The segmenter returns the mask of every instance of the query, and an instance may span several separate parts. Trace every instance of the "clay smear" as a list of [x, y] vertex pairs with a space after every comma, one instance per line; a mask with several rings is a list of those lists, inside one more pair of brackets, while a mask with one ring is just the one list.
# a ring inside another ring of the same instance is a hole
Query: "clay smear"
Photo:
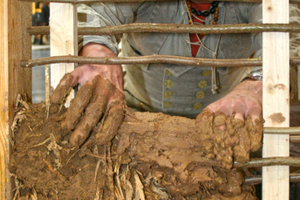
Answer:
[[[14, 199], [20, 199], [36, 197], [39, 199], [156, 199], [226, 199], [230, 200], [251, 199], [256, 199], [254, 188], [250, 186], [243, 186], [245, 172], [241, 169], [232, 168], [234, 159], [240, 162], [247, 162], [250, 158], [250, 150], [255, 151], [261, 147], [262, 131], [262, 120], [256, 122], [256, 126], [253, 126], [251, 119], [246, 119], [245, 123], [223, 115], [214, 116], [204, 112], [195, 120], [182, 117], [170, 116], [159, 113], [149, 113], [133, 112], [126, 108], [125, 118], [120, 128], [114, 127], [114, 122], [122, 119], [109, 117], [111, 124], [98, 125], [102, 129], [92, 131], [87, 143], [79, 149], [71, 146], [69, 142], [72, 131], [66, 131], [58, 120], [52, 120], [65, 114], [66, 109], [60, 109], [58, 105], [51, 105], [48, 119], [45, 103], [39, 104], [30, 104], [28, 109], [21, 108], [23, 120], [15, 125], [10, 165], [10, 169], [14, 184]], [[106, 136], [114, 130], [118, 130], [116, 135]], [[117, 112], [122, 112], [120, 107], [112, 108]]]

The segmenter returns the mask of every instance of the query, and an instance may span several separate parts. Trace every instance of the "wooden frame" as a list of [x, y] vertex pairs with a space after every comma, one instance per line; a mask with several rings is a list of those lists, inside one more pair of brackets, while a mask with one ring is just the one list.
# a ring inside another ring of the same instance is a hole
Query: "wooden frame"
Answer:
[[[50, 52], [51, 56], [68, 55], [78, 55], [77, 29], [77, 6], [69, 4], [61, 3], [51, 3], [50, 6]], [[52, 89], [56, 87], [61, 79], [65, 74], [65, 73], [73, 71], [75, 67], [75, 63], [62, 63], [58, 64], [51, 64], [50, 79]], [[70, 102], [70, 100], [74, 97], [74, 93], [72, 90], [72, 94], [68, 97], [67, 106]]]
[[[0, 0], [0, 7], [0, 85], [0, 94], [1, 98], [0, 103], [1, 112], [0, 117], [0, 199], [11, 199], [10, 176], [7, 167], [9, 159], [9, 140], [10, 126], [14, 113], [14, 107], [17, 94], [25, 94], [31, 97], [31, 69], [20, 68], [20, 60], [29, 60], [31, 57], [31, 39], [25, 28], [30, 26], [31, 2], [20, 2], [17, 0]], [[264, 33], [264, 51], [269, 53], [263, 55], [264, 59], [264, 85], [263, 89], [264, 117], [266, 120], [266, 126], [281, 127], [288, 127], [289, 116], [288, 91], [289, 86], [288, 71], [288, 33]], [[279, 167], [275, 166], [273, 167], [264, 167], [263, 172], [263, 199], [288, 199], [289, 176], [288, 166]], [[264, 23], [288, 23], [288, 1], [263, 0], [264, 14]], [[282, 136], [266, 135], [264, 138], [264, 157], [277, 156], [289, 156], [289, 151], [288, 135]], [[71, 30], [73, 36], [68, 36], [71, 41], [66, 42], [69, 46], [62, 51], [57, 50], [57, 54], [51, 51], [51, 55], [71, 54], [76, 55], [75, 51], [77, 42], [76, 41], [75, 10], [73, 6], [67, 5], [73, 17], [71, 25], [68, 30]], [[281, 52], [271, 50], [274, 46], [280, 48]], [[54, 48], [55, 42], [51, 38], [51, 49]], [[64, 69], [57, 78], [58, 81], [62, 74], [66, 72]], [[273, 101], [273, 97], [279, 100], [280, 101]], [[71, 66], [68, 70], [72, 70], [74, 66]], [[271, 151], [271, 146], [276, 147]], [[63, 40], [60, 40], [59, 46]], [[52, 9], [51, 13], [56, 9]], [[285, 51], [285, 55], [281, 54]], [[278, 102], [282, 102], [279, 106]], [[52, 85], [57, 85], [57, 82]], [[279, 171], [283, 172], [280, 175]]]
[[31, 69], [25, 69], [20, 67], [20, 61], [24, 59], [31, 59], [31, 38], [26, 29], [31, 23], [31, 3], [20, 2], [17, 0], [1, 0], [0, 3], [0, 76], [0, 105], [1, 109], [0, 118], [0, 199], [11, 199], [10, 176], [7, 168], [9, 160], [9, 149], [10, 127], [14, 114], [14, 107], [17, 95], [20, 94], [26, 95], [31, 99]]
[[[263, 118], [266, 120], [264, 126], [269, 127], [289, 127], [289, 117], [290, 113], [289, 100], [289, 33], [268, 33], [264, 32], [263, 35], [263, 111]], [[262, 183], [263, 191], [263, 199], [282, 200], [289, 200], [289, 166], [270, 166], [268, 167], [263, 167], [263, 179]], [[263, 0], [263, 23], [289, 23], [289, 0]], [[264, 134], [263, 143], [263, 158], [270, 157], [289, 156], [289, 135], [277, 134]]]

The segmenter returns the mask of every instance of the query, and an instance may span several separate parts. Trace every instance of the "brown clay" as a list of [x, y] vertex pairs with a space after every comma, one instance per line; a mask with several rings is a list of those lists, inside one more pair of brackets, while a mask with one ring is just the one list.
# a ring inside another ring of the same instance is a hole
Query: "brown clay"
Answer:
[[[103, 118], [106, 122], [91, 134], [89, 142], [80, 149], [74, 149], [69, 143], [71, 134], [61, 127], [61, 123], [51, 120], [51, 116], [56, 116], [59, 109], [59, 105], [52, 105], [50, 109], [50, 115], [48, 119], [44, 103], [31, 105], [32, 109], [28, 109], [25, 113], [26, 119], [20, 123], [13, 139], [14, 143], [11, 156], [10, 170], [17, 183], [22, 183], [22, 187], [15, 187], [16, 196], [37, 195], [39, 199], [123, 199], [132, 199], [139, 198], [144, 195], [145, 199], [208, 199], [226, 199], [231, 200], [256, 199], [253, 187], [242, 186], [244, 179], [244, 172], [240, 169], [232, 168], [234, 160], [245, 162], [249, 160], [250, 151], [260, 148], [261, 144], [262, 118], [254, 127], [250, 118], [244, 122], [236, 121], [231, 117], [220, 115], [215, 116], [206, 110], [195, 120], [182, 117], [170, 116], [159, 113], [136, 112], [126, 109], [124, 121], [118, 130], [120, 123], [124, 116], [124, 104], [112, 103]], [[62, 113], [67, 112], [63, 108]]]
[[66, 99], [66, 98], [70, 92], [73, 86], [72, 84], [73, 80], [73, 76], [69, 73], [66, 73], [62, 79], [61, 78], [60, 82], [57, 87], [55, 91], [54, 90], [51, 96], [51, 102], [54, 103], [59, 104], [63, 104]]

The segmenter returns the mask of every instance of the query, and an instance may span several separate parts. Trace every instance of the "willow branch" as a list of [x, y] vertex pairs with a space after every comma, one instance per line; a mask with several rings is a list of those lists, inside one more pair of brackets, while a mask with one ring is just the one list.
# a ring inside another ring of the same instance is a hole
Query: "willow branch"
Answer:
[[[171, 0], [39, 0], [39, 2], [48, 3], [52, 2], [59, 3], [69, 3], [73, 4], [88, 3], [105, 2], [135, 2], [152, 1], [173, 1]], [[235, 2], [245, 2], [258, 3], [262, 3], [262, 0], [224, 0], [222, 1]], [[291, 0], [288, 2], [292, 3], [299, 4], [300, 2], [299, 0]], [[29, 2], [34, 2], [37, 0], [20, 0], [18, 1]], [[210, 0], [210, 2], [213, 2], [215, 0]]]
[[300, 136], [290, 136], [290, 143], [300, 143]]
[[250, 159], [252, 160], [246, 163], [240, 163], [236, 162], [234, 163], [234, 167], [239, 168], [245, 168], [260, 167], [264, 166], [283, 165], [287, 165], [295, 167], [299, 167], [300, 165], [300, 158], [290, 157], [278, 157], [274, 158], [268, 158]]
[[[37, 59], [33, 59], [26, 61], [21, 61], [21, 67], [26, 67], [28, 68], [47, 64], [62, 63], [67, 63], [90, 64], [106, 64], [110, 65], [117, 64], [136, 64], [159, 63], [164, 63], [181, 65], [200, 66], [230, 67], [241, 67], [258, 66], [262, 66], [262, 61], [254, 59], [213, 59], [203, 58], [185, 57], [179, 56], [157, 55], [153, 55], [149, 56], [127, 57], [116, 57], [118, 58], [106, 57], [101, 58], [93, 57], [69, 56], [60, 56], [46, 57]], [[300, 57], [294, 57], [289, 61], [296, 65], [300, 64]]]
[[282, 134], [299, 135], [300, 133], [300, 127], [264, 127], [263, 130], [264, 134]]
[[[256, 185], [262, 183], [262, 176], [255, 176], [251, 177], [245, 177], [245, 180], [243, 184], [246, 185]], [[291, 173], [290, 176], [290, 182], [300, 182], [300, 174], [298, 173]]]
[[[268, 32], [300, 32], [300, 25], [282, 24], [235, 24], [213, 25], [200, 25], [178, 24], [172, 24], [150, 23], [133, 23], [129, 24], [126, 24], [114, 26], [100, 27], [78, 27], [78, 35], [112, 35], [124, 33], [129, 33], [136, 32], [134, 33], [148, 32], [171, 33], [187, 33], [210, 34], [218, 34], [241, 33], [245, 33]], [[50, 28], [46, 26], [47, 27], [29, 27], [27, 30], [30, 35], [45, 34], [50, 34]]]
[[241, 59], [209, 59], [205, 58], [183, 57], [179, 56], [157, 55], [153, 55], [149, 56], [127, 57], [101, 57], [103, 58], [95, 57], [69, 56], [58, 56], [46, 57], [37, 59], [33, 59], [26, 61], [21, 61], [21, 67], [26, 67], [28, 68], [47, 64], [60, 63], [67, 63], [90, 64], [106, 64], [110, 65], [117, 64], [136, 64], [159, 63], [165, 63], [181, 65], [198, 66], [204, 66], [227, 67], [242, 67], [257, 66], [261, 66], [262, 62], [261, 60]]

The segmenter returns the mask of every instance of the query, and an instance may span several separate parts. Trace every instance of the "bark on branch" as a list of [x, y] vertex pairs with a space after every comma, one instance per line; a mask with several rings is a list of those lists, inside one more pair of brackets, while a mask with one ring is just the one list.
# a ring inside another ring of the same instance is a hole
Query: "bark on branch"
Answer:
[[[90, 64], [106, 64], [110, 65], [119, 64], [136, 64], [159, 63], [165, 63], [181, 65], [198, 66], [204, 66], [227, 67], [243, 67], [262, 66], [262, 61], [255, 59], [213, 59], [203, 58], [185, 57], [179, 56], [157, 55], [152, 55], [150, 56], [128, 57], [119, 57], [115, 58], [107, 57], [100, 58], [92, 57], [70, 56], [58, 56], [46, 57], [37, 59], [33, 59], [26, 61], [21, 61], [20, 66], [28, 68], [47, 64], [60, 63], [67, 63]], [[300, 65], [300, 57], [293, 57], [289, 60], [291, 65]]]
[[299, 135], [300, 133], [300, 127], [273, 127], [275, 128], [271, 127], [264, 127], [264, 133], [267, 134], [282, 134]]
[[[148, 23], [135, 23], [131, 24], [127, 24], [114, 26], [104, 27], [78, 27], [78, 35], [111, 35], [136, 32], [136, 33], [147, 32], [172, 33], [187, 33], [210, 34], [218, 34], [241, 33], [246, 33], [269, 32], [300, 32], [300, 28], [298, 25], [282, 24], [242, 24], [208, 25], [198, 25], [176, 24], [170, 24]], [[46, 34], [50, 34], [50, 28], [46, 26], [44, 27], [29, 27], [27, 30], [30, 35]]]
[[204, 66], [227, 67], [244, 67], [257, 66], [261, 66], [261, 60], [249, 59], [209, 59], [203, 58], [185, 57], [179, 56], [157, 55], [152, 55], [150, 56], [126, 57], [104, 57], [100, 58], [94, 57], [70, 56], [58, 56], [48, 57], [36, 59], [32, 59], [28, 61], [21, 61], [21, 67], [26, 67], [28, 68], [47, 64], [60, 63], [67, 63], [90, 64], [106, 64], [110, 65], [117, 64], [136, 64], [159, 63], [165, 63], [182, 65], [197, 66]]
[[[242, 184], [247, 185], [256, 185], [262, 183], [262, 177], [260, 176], [254, 176], [252, 177], [245, 177], [245, 182]], [[290, 176], [290, 182], [300, 182], [300, 174], [298, 173], [291, 173]]]
[[240, 163], [236, 162], [234, 163], [234, 167], [239, 168], [250, 168], [266, 166], [281, 165], [287, 165], [295, 167], [300, 167], [300, 158], [292, 157], [278, 157], [274, 158], [270, 158], [250, 159], [252, 160], [246, 163]]

